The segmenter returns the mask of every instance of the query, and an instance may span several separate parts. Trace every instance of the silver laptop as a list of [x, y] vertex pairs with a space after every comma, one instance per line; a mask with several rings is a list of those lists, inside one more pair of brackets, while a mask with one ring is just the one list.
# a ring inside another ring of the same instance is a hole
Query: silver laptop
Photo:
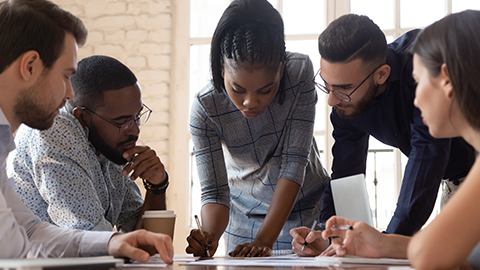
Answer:
[[85, 269], [104, 270], [123, 266], [124, 260], [120, 259], [114, 259], [113, 257], [105, 256], [103, 257], [93, 257], [75, 258], [71, 258], [25, 259], [0, 259], [0, 270], [56, 270], [63, 269], [76, 270]]
[[367, 193], [365, 180], [363, 174], [358, 174], [356, 175], [335, 179], [331, 181], [331, 186], [336, 215], [357, 221], [362, 221], [374, 227], [373, 222], [372, 213], [369, 202], [368, 193]]

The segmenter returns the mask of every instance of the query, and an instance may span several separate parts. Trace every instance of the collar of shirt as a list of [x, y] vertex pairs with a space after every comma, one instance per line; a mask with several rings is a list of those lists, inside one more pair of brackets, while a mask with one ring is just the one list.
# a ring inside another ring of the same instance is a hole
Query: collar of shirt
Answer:
[[10, 125], [5, 115], [4, 114], [2, 109], [0, 107], [0, 126], [6, 125], [10, 126]]
[[10, 125], [4, 114], [2, 109], [0, 107], [0, 164], [3, 164], [9, 152], [11, 152], [15, 147], [14, 143], [13, 142], [13, 137], [10, 131]]

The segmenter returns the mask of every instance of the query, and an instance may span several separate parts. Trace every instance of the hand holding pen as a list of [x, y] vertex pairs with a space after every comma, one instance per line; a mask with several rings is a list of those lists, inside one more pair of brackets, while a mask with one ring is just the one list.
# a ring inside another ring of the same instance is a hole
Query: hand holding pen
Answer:
[[[194, 217], [197, 224], [198, 229], [200, 232], [202, 236], [205, 240], [206, 241], [205, 235], [203, 231], [197, 215], [194, 216]], [[209, 249], [210, 245], [208, 244], [206, 244], [205, 246], [204, 244], [204, 248], [208, 257], [212, 257], [210, 255]]]
[[[343, 224], [344, 225], [333, 224], [331, 227], [332, 230], [353, 230], [353, 228], [351, 225], [347, 225]], [[317, 223], [317, 221], [318, 220], [315, 220], [310, 230], [310, 233], [314, 231], [316, 228], [317, 224], [319, 225], [318, 226], [321, 231], [325, 230], [326, 226], [326, 223]], [[308, 244], [309, 243], [305, 240], [301, 250], [304, 251]], [[339, 236], [331, 236], [330, 239], [332, 238], [336, 238]]]
[[[340, 236], [340, 238], [333, 240], [331, 246], [337, 256], [351, 255], [360, 256], [376, 257], [380, 258], [385, 256], [383, 252], [389, 248], [384, 246], [384, 244], [390, 242], [385, 240], [390, 235], [381, 233], [378, 230], [363, 222], [359, 222], [341, 217], [333, 216], [327, 221], [325, 230], [321, 233], [324, 239], [335, 236]], [[337, 229], [341, 226], [346, 229]]]
[[[315, 220], [310, 230], [310, 233], [315, 230], [315, 228], [317, 224], [318, 220]], [[304, 244], [302, 246], [301, 250], [304, 251], [308, 244], [306, 240], [305, 240]]]

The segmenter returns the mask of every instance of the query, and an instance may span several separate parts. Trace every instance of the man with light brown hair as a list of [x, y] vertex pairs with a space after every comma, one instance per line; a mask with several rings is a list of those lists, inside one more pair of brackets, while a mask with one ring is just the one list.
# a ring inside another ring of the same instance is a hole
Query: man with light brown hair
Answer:
[[137, 247], [155, 247], [165, 262], [172, 263], [173, 249], [170, 237], [141, 230], [125, 234], [116, 234], [112, 232], [89, 232], [62, 228], [40, 221], [38, 217], [25, 207], [13, 188], [13, 181], [6, 176], [5, 163], [8, 153], [15, 148], [12, 135], [22, 123], [40, 130], [49, 128], [65, 101], [74, 98], [70, 78], [77, 70], [77, 46], [85, 43], [87, 31], [79, 19], [51, 2], [44, 0], [8, 0], [0, 3], [0, 163], [0, 237], [0, 258], [47, 257], [65, 257], [111, 255], [117, 257], [128, 257], [143, 262], [149, 261], [149, 254]]

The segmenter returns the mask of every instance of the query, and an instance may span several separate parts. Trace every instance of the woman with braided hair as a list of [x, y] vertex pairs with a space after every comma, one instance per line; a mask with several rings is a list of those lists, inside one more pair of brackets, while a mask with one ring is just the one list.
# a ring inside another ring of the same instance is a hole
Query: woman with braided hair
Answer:
[[215, 254], [220, 236], [225, 232], [227, 250], [231, 256], [270, 256], [272, 249], [279, 250], [292, 249], [289, 229], [300, 226], [311, 226], [320, 212], [324, 184], [329, 178], [321, 164], [313, 135], [316, 102], [317, 98], [313, 78], [313, 69], [309, 56], [285, 51], [283, 22], [279, 13], [265, 0], [236, 0], [231, 3], [222, 16], [214, 33], [211, 46], [211, 58], [212, 82], [195, 95], [191, 111], [190, 127], [202, 191], [202, 208], [201, 212], [203, 233], [193, 229], [187, 239], [188, 243], [187, 252], [199, 256]]

